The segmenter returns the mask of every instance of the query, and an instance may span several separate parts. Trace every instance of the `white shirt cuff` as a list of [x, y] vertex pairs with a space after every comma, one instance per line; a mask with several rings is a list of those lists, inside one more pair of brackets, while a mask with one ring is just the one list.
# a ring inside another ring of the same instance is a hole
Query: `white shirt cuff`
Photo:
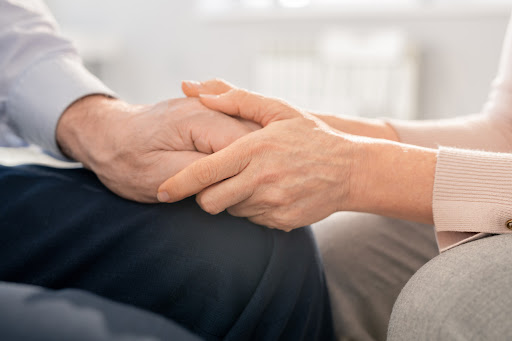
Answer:
[[44, 59], [29, 68], [18, 80], [9, 93], [7, 105], [7, 114], [13, 127], [18, 134], [27, 141], [38, 145], [55, 156], [64, 158], [56, 142], [56, 129], [58, 121], [63, 112], [75, 101], [87, 95], [100, 94], [115, 97], [114, 93], [97, 78], [87, 71], [80, 60], [75, 56], [60, 57]]

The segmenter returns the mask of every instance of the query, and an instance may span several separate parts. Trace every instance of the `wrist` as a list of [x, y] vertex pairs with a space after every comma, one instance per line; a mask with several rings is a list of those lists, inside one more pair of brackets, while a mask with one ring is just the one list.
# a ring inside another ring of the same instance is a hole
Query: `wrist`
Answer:
[[344, 116], [336, 116], [317, 114], [313, 114], [322, 120], [330, 126], [336, 129], [349, 134], [389, 140], [398, 142], [399, 140], [397, 133], [391, 126], [384, 121], [379, 119]]
[[117, 125], [111, 123], [119, 119], [121, 115], [126, 115], [128, 105], [120, 100], [101, 95], [91, 95], [80, 99], [69, 106], [62, 115], [57, 125], [56, 134], [56, 140], [59, 147], [64, 155], [79, 162], [83, 163], [86, 168], [92, 169], [97, 160], [105, 151], [107, 145], [106, 140], [112, 133], [112, 129]]
[[436, 150], [385, 141], [366, 141], [359, 144], [360, 151], [359, 156], [355, 161], [352, 190], [352, 207], [354, 211], [365, 212], [426, 223], [433, 223], [432, 210], [432, 200], [437, 154]]
[[369, 143], [363, 139], [353, 137], [351, 140], [353, 144], [349, 180], [349, 195], [346, 202], [348, 204], [341, 210], [364, 212], [366, 208], [365, 203], [369, 188], [368, 180], [371, 176], [370, 174], [372, 154], [372, 149]]

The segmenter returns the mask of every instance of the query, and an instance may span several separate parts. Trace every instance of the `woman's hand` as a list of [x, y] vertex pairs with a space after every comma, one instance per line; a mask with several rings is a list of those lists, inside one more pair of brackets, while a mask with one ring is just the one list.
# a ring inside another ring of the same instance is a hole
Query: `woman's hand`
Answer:
[[[280, 100], [268, 98], [241, 89], [237, 89], [223, 82], [211, 81], [199, 85], [193, 90], [185, 84], [184, 89], [189, 95], [194, 91], [201, 95], [200, 101], [209, 108], [258, 123], [264, 128], [241, 138], [219, 152], [197, 161], [161, 185], [159, 189], [159, 201], [174, 202], [197, 193], [197, 202], [207, 213], [216, 214], [226, 209], [230, 214], [248, 218], [255, 223], [288, 231], [320, 220], [341, 209], [351, 210], [352, 174], [358, 171], [354, 160], [363, 159], [364, 144], [354, 142], [354, 137], [335, 131], [322, 121]], [[202, 95], [206, 93], [222, 95]]]
[[246, 217], [258, 224], [288, 230], [318, 221], [336, 211], [343, 210], [366, 212], [432, 224], [432, 195], [437, 154], [436, 150], [397, 143], [383, 138], [382, 133], [375, 129], [377, 139], [340, 133], [315, 116], [300, 110], [280, 100], [268, 98], [236, 88], [224, 81], [214, 80], [201, 83], [184, 83], [183, 90], [189, 96], [199, 96], [205, 106], [243, 119], [255, 121], [265, 128], [242, 137], [226, 148], [194, 163], [161, 185], [159, 189], [159, 201], [173, 202], [197, 193], [197, 202], [207, 211], [214, 214], [226, 209], [233, 215]]
[[[377, 119], [360, 117], [323, 114], [308, 112], [326, 123], [334, 129], [349, 134], [374, 138], [384, 139], [397, 142], [399, 141], [399, 137], [393, 128], [382, 119]], [[182, 85], [183, 93], [189, 97], [198, 97], [202, 94], [212, 94], [219, 95], [236, 88], [232, 84], [220, 79], [214, 79], [203, 82], [185, 81]], [[243, 121], [247, 124], [251, 124], [247, 121]]]

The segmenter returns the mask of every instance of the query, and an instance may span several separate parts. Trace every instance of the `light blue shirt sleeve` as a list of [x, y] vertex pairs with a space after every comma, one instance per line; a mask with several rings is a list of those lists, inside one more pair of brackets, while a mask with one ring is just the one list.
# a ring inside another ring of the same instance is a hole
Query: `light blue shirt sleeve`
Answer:
[[98, 79], [86, 70], [72, 43], [59, 35], [56, 22], [43, 2], [39, 0], [0, 0], [0, 135], [0, 141], [12, 144], [15, 139], [6, 137], [9, 133], [13, 132], [27, 142], [36, 144], [56, 156], [62, 156], [56, 142], [55, 133], [58, 120], [67, 107], [80, 98], [93, 94], [104, 94], [110, 96], [116, 95]]

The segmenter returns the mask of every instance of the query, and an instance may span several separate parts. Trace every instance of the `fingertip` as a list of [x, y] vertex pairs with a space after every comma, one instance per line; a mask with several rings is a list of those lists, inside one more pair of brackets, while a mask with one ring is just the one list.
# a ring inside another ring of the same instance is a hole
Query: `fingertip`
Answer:
[[183, 81], [182, 82], [182, 90], [185, 95], [189, 97], [198, 97], [200, 88], [201, 88], [201, 83], [196, 81], [190, 80], [185, 80]]
[[210, 202], [204, 199], [204, 191], [203, 191], [199, 193], [198, 193], [195, 198], [196, 203], [201, 207], [201, 209], [211, 215], [217, 215], [223, 211], [223, 209], [221, 209], [215, 205], [212, 205], [212, 202]]
[[173, 180], [173, 176], [161, 184], [157, 190], [157, 198], [159, 202], [163, 202], [168, 203], [176, 201], [174, 197], [172, 199], [171, 197], [172, 191], [169, 190], [174, 187], [170, 184], [175, 180]]
[[235, 86], [225, 80], [221, 78], [213, 78], [215, 79], [211, 79], [204, 82], [204, 85], [213, 91], [217, 94], [225, 93], [226, 92], [232, 89], [237, 88]]
[[157, 194], [157, 198], [159, 202], [165, 203], [169, 202], [170, 198], [170, 197], [167, 191], [159, 191]]

